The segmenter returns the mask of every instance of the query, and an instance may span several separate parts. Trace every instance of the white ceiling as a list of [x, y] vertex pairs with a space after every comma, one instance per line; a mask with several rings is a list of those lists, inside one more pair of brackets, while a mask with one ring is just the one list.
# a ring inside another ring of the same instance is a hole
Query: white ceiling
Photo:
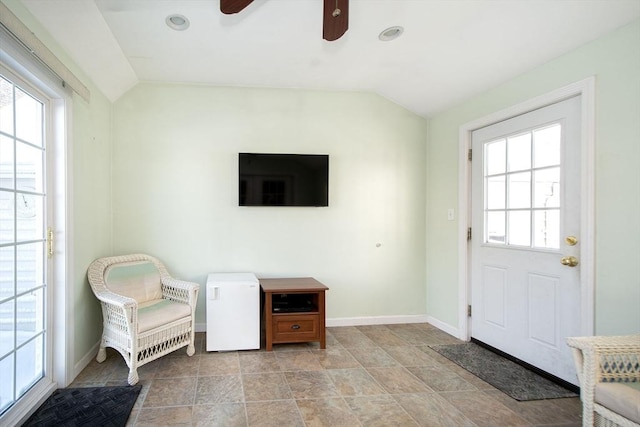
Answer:
[[[375, 92], [426, 118], [503, 82], [640, 17], [640, 0], [350, 0], [349, 31], [336, 42], [322, 40], [322, 0], [257, 0], [237, 15], [221, 15], [218, 0], [21, 0], [24, 4], [112, 102], [140, 81], [192, 83], [231, 86], [294, 88]], [[170, 29], [164, 19], [175, 12], [190, 19], [190, 29], [181, 32]], [[387, 42], [378, 41], [378, 35], [384, 28], [400, 24], [406, 29], [400, 38]]]

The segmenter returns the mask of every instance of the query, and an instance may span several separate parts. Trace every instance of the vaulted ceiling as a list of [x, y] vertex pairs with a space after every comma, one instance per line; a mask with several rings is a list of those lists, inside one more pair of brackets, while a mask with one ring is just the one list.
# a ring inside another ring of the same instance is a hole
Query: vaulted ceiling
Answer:
[[[640, 0], [350, 0], [348, 32], [338, 40], [331, 42], [322, 39], [323, 0], [256, 0], [237, 15], [221, 14], [218, 0], [21, 0], [25, 5], [110, 100], [114, 101], [141, 81], [203, 84], [227, 86], [290, 88], [375, 92], [424, 117], [437, 113], [603, 35], [640, 17]], [[164, 21], [171, 14], [180, 14], [188, 19], [190, 27], [183, 31], [172, 30]], [[405, 31], [393, 41], [380, 41], [377, 35], [390, 26], [402, 26]]]

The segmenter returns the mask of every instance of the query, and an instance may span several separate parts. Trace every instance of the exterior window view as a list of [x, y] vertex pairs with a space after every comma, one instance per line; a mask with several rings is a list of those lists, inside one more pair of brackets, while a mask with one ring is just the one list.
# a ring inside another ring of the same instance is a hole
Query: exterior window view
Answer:
[[0, 412], [4, 412], [34, 384], [43, 377], [45, 372], [46, 294], [44, 247], [45, 243], [44, 174], [44, 104], [8, 80], [2, 77], [0, 81], [0, 370], [2, 377], [0, 384]]

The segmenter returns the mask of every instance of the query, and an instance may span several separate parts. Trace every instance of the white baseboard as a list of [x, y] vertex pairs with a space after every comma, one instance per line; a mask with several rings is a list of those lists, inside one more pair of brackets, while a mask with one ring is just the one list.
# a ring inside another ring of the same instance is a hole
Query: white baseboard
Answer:
[[[329, 327], [352, 326], [371, 325], [396, 324], [409, 323], [429, 323], [427, 315], [398, 315], [396, 316], [384, 316], [362, 317], [336, 318], [330, 318], [326, 319], [326, 326]], [[195, 332], [206, 332], [206, 323], [195, 323]]]
[[394, 316], [384, 316], [362, 317], [334, 318], [330, 318], [326, 319], [326, 326], [329, 327], [352, 326], [371, 325], [397, 324], [410, 323], [427, 323], [427, 315], [396, 315]]
[[[383, 316], [361, 317], [335, 318], [327, 318], [325, 322], [327, 327], [355, 326], [370, 325], [398, 324], [409, 323], [428, 323], [428, 319], [426, 315], [399, 315], [395, 316]], [[195, 332], [206, 332], [206, 323], [195, 323]]]
[[73, 375], [73, 380], [72, 378], [71, 383], [82, 371], [96, 356], [100, 345], [100, 341], [98, 341], [74, 366]]
[[[360, 317], [330, 318], [326, 319], [326, 327], [374, 325], [394, 324], [413, 323], [428, 323], [449, 334], [459, 338], [460, 331], [456, 328], [446, 323], [427, 315], [397, 315], [393, 316], [382, 316]], [[206, 323], [195, 323], [195, 332], [206, 332]]]
[[462, 332], [460, 329], [431, 316], [427, 316], [427, 322], [437, 328], [450, 335], [462, 340], [466, 340], [466, 337], [461, 337]]

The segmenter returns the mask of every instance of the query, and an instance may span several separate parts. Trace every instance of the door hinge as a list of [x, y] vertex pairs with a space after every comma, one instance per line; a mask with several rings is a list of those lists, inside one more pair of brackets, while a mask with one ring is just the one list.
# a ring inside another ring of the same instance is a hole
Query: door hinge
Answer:
[[468, 305], [467, 310], [467, 316], [470, 317], [472, 316], [472, 306], [470, 305]]
[[470, 226], [467, 231], [467, 239], [469, 242], [472, 238], [472, 229]]
[[472, 149], [468, 149], [468, 160], [471, 161], [472, 161]]
[[52, 258], [52, 257], [54, 253], [54, 233], [52, 228], [48, 226], [47, 231], [47, 236], [46, 234], [47, 242], [47, 254], [48, 258]]

